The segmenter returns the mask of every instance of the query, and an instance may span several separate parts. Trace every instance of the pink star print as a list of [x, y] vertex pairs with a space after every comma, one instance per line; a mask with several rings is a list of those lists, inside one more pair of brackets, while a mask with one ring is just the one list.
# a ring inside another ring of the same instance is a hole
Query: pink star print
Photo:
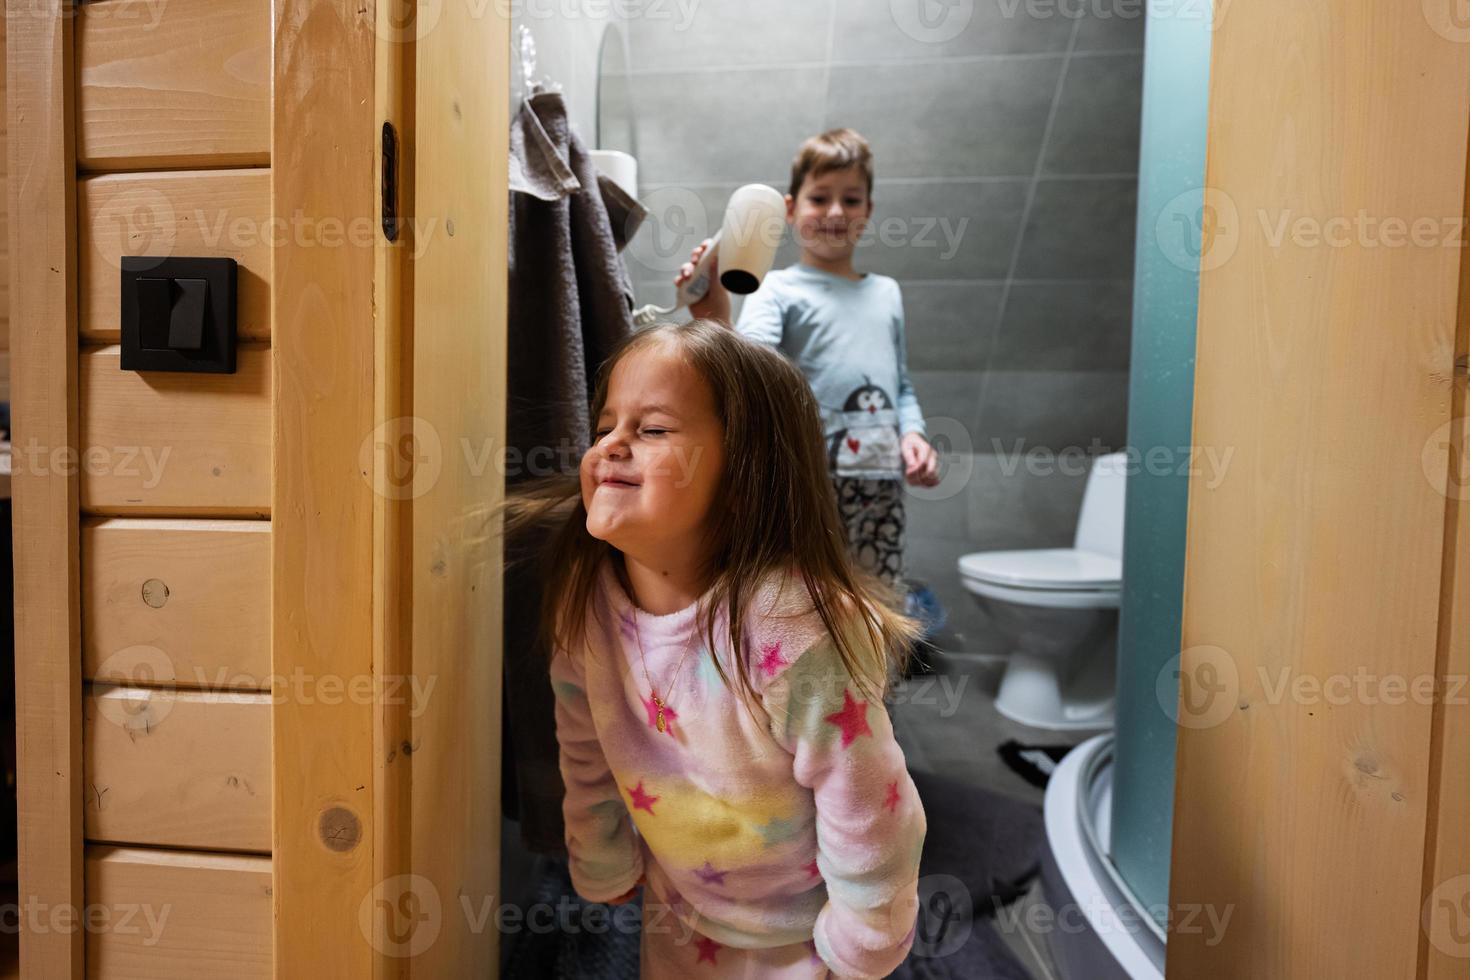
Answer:
[[775, 643], [763, 645], [762, 649], [763, 655], [759, 665], [763, 673], [768, 677], [772, 676], [789, 663], [781, 655], [781, 645], [779, 641]]
[[707, 960], [712, 964], [717, 965], [716, 954], [717, 950], [723, 947], [718, 943], [707, 937], [701, 937], [697, 944], [699, 951], [699, 955], [696, 963]]
[[644, 791], [642, 779], [636, 787], [627, 789], [634, 802], [634, 809], [643, 808], [652, 815], [654, 814], [653, 805], [661, 797], [650, 795]]
[[[647, 723], [650, 728], [657, 728], [658, 707], [652, 699], [643, 699], [640, 695], [640, 699], [647, 712]], [[678, 718], [678, 714], [671, 706], [665, 705], [663, 710], [666, 720], [666, 734], [673, 738], [673, 722]]]
[[714, 869], [710, 862], [706, 861], [702, 869], [696, 869], [695, 873], [704, 883], [724, 886], [724, 878], [728, 871], [718, 871]]
[[885, 800], [885, 806], [890, 812], [894, 811], [900, 798], [898, 788], [898, 781], [894, 780], [887, 788], [887, 796]]
[[866, 721], [867, 702], [856, 701], [848, 689], [844, 688], [844, 708], [840, 711], [827, 715], [824, 720], [836, 725], [842, 729], [841, 746], [846, 749], [860, 735], [872, 733]]

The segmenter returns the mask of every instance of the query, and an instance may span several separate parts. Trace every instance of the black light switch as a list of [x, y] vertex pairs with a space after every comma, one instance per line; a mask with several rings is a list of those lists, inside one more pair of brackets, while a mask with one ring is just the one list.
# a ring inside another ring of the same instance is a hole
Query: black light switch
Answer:
[[168, 327], [171, 318], [172, 300], [172, 282], [167, 278], [138, 278], [136, 298], [138, 323], [141, 331], [141, 347], [151, 350], [168, 350]]
[[168, 343], [170, 349], [185, 351], [199, 351], [203, 342], [203, 328], [207, 313], [208, 291], [208, 281], [201, 279], [176, 279], [175, 283], [179, 292], [174, 301], [170, 323]]
[[126, 370], [156, 370], [225, 373], [235, 372], [236, 323], [235, 318], [237, 267], [235, 260], [224, 258], [124, 256], [121, 260], [121, 308], [122, 348], [121, 367]]

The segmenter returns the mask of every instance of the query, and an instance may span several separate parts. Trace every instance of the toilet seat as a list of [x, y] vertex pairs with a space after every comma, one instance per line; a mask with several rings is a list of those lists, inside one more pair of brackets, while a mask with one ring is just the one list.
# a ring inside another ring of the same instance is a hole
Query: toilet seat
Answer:
[[1121, 605], [1121, 561], [1114, 557], [1079, 549], [1033, 549], [1029, 550], [981, 552], [963, 556], [959, 560], [962, 582], [968, 590], [978, 595], [1018, 604], [1056, 608], [1111, 608]]
[[1119, 608], [1121, 604], [1121, 589], [1074, 590], [1051, 588], [1031, 588], [1004, 586], [977, 579], [965, 578], [964, 583], [967, 590], [976, 595], [1024, 606], [1064, 609], [1096, 609]]
[[981, 552], [965, 555], [958, 560], [962, 576], [991, 584], [1015, 588], [1071, 590], [1116, 590], [1120, 588], [1122, 568], [1120, 559], [1095, 552], [1068, 548]]

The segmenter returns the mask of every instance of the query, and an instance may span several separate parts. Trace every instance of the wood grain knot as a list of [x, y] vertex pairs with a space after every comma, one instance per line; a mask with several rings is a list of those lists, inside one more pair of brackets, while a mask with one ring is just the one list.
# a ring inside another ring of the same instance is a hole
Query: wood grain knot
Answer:
[[322, 843], [330, 850], [337, 852], [345, 852], [354, 849], [361, 839], [362, 833], [361, 823], [357, 815], [351, 810], [342, 806], [333, 806], [324, 811], [319, 817], [318, 832]]
[[156, 578], [150, 578], [143, 583], [141, 591], [142, 597], [146, 604], [153, 608], [161, 608], [168, 600], [170, 591], [165, 582]]

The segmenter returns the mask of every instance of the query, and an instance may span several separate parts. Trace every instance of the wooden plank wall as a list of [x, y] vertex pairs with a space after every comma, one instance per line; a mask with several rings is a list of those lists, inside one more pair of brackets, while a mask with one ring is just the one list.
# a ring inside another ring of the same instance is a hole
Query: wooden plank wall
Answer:
[[[15, 321], [17, 439], [24, 446], [71, 448], [76, 458], [34, 456], [16, 470], [15, 510], [22, 893], [53, 907], [145, 907], [168, 924], [146, 944], [128, 929], [26, 929], [20, 945], [24, 976], [197, 976], [206, 937], [248, 952], [217, 963], [214, 976], [252, 976], [271, 969], [270, 649], [268, 632], [254, 627], [270, 618], [271, 367], [268, 278], [260, 244], [269, 183], [270, 8], [256, 0], [182, 0], [144, 10], [126, 0], [99, 0], [83, 5], [10, 3], [7, 8], [10, 243], [6, 251], [23, 260], [9, 308]], [[118, 361], [118, 281], [121, 255], [231, 255], [242, 263], [241, 288], [251, 313], [236, 375], [148, 375], [121, 371]], [[253, 624], [221, 643], [216, 633], [231, 622]], [[182, 54], [161, 60], [160, 43]]]
[[[100, 461], [80, 475], [83, 641], [86, 874], [88, 901], [153, 904], [169, 912], [167, 926], [149, 946], [118, 929], [87, 936], [87, 976], [192, 976], [206, 960], [218, 976], [259, 976], [271, 969], [271, 654], [269, 632], [250, 627], [221, 645], [218, 635], [230, 622], [266, 623], [271, 616], [270, 569], [273, 392], [268, 261], [272, 23], [270, 6], [260, 0], [179, 0], [147, 9], [125, 0], [92, 0], [79, 8], [75, 35], [77, 310], [80, 445]], [[125, 372], [119, 367], [119, 268], [121, 255], [233, 257], [239, 263], [243, 318], [236, 374], [210, 375]], [[229, 922], [220, 919], [226, 905], [239, 911]]]
[[[18, 480], [16, 522], [21, 655], [23, 890], [56, 905], [140, 903], [169, 914], [169, 928], [146, 944], [124, 931], [26, 933], [22, 945], [25, 976], [320, 976], [493, 975], [497, 934], [461, 909], [493, 902], [498, 891], [500, 550], [491, 514], [503, 491], [497, 468], [460, 466], [460, 445], [498, 447], [503, 440], [509, 25], [503, 13], [450, 5], [418, 38], [383, 4], [375, 22], [346, 0], [181, 0], [142, 8], [128, 0], [99, 0], [12, 19], [10, 201], [24, 287], [13, 296], [26, 439], [79, 450], [89, 466], [31, 472]], [[225, 255], [240, 263], [238, 372], [205, 376], [120, 371], [118, 267], [121, 255]], [[417, 415], [447, 450], [440, 478], [410, 499], [384, 489], [394, 421]], [[379, 233], [379, 124], [395, 118], [404, 150], [402, 213], [432, 215], [390, 248]], [[443, 900], [434, 939], [398, 945], [402, 925], [381, 915], [408, 870]], [[373, 683], [409, 679], [433, 701], [387, 702]]]
[[[1462, 605], [1467, 576], [1445, 544], [1460, 532], [1447, 506], [1453, 379], [1465, 336], [1456, 344], [1470, 90], [1470, 41], [1417, 5], [1312, 0], [1300, 3], [1234, 2], [1217, 22], [1211, 70], [1206, 235], [1201, 274], [1194, 443], [1233, 456], [1219, 486], [1191, 483], [1181, 672], [1190, 684], [1180, 709], [1171, 903], [1178, 923], [1230, 916], [1226, 928], [1174, 931], [1167, 950], [1171, 977], [1425, 977], [1430, 950], [1420, 918], [1437, 883], [1464, 872], [1466, 711], [1395, 687], [1394, 676], [1422, 686], [1466, 666], [1461, 621], [1450, 627], [1442, 592]], [[1432, 976], [1464, 976], [1461, 959], [1437, 961]], [[1436, 834], [1450, 847], [1433, 857]]]

